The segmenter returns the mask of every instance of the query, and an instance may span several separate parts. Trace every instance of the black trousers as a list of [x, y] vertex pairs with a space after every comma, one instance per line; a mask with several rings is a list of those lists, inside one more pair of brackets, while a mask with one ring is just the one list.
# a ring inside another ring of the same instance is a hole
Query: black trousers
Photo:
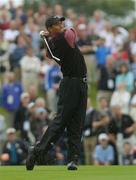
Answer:
[[57, 114], [56, 116], [46, 131], [43, 135], [40, 141], [35, 147], [35, 153], [43, 159], [42, 157], [51, 149], [52, 145], [56, 143], [56, 142], [60, 137], [66, 128], [67, 129], [68, 143], [68, 160], [69, 162], [73, 160], [78, 160], [80, 153], [81, 138], [82, 130], [86, 112], [87, 98], [87, 83], [82, 80], [83, 79], [66, 77], [61, 81], [59, 92], [59, 96]]

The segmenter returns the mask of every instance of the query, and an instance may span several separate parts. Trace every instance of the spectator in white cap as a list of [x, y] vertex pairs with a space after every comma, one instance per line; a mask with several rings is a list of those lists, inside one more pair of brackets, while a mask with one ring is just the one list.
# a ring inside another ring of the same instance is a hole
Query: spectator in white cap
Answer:
[[8, 128], [6, 132], [7, 135], [11, 134], [15, 134], [16, 133], [16, 129], [14, 128]]
[[114, 151], [112, 146], [110, 145], [109, 144], [109, 138], [107, 134], [103, 133], [99, 135], [98, 138], [99, 143], [100, 144], [96, 145], [96, 147], [94, 151], [94, 164], [97, 165], [112, 165], [114, 161]]
[[19, 165], [24, 164], [24, 160], [25, 160], [27, 152], [27, 148], [23, 141], [22, 142], [19, 138], [18, 140], [16, 134], [16, 129], [12, 128], [8, 128], [6, 132], [7, 136], [7, 140], [3, 148], [3, 154], [1, 156], [2, 165]]

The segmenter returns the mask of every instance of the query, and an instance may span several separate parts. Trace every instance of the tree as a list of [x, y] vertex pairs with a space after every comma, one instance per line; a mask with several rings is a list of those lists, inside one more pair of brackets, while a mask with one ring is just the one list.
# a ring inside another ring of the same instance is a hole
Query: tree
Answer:
[[29, 5], [31, 4], [32, 6], [32, 2], [34, 2], [33, 5], [35, 8], [40, 2], [44, 2], [48, 5], [53, 5], [58, 3], [62, 5], [63, 5], [64, 9], [71, 8], [75, 9], [78, 14], [82, 14], [92, 15], [94, 10], [96, 9], [100, 9], [104, 11], [109, 14], [113, 15], [122, 16], [126, 15], [130, 11], [134, 10], [134, 2], [131, 0], [32, 0], [34, 1], [25, 0], [25, 3]]
[[51, 1], [45, 0], [45, 2], [54, 3], [54, 4], [57, 3], [63, 4], [62, 5], [67, 8], [70, 7], [71, 7], [77, 11], [79, 13], [84, 13], [89, 15], [93, 15], [92, 14], [95, 9], [100, 9], [110, 14], [122, 16], [127, 14], [130, 10], [133, 10], [134, 2], [133, 2], [130, 0], [49, 0]]

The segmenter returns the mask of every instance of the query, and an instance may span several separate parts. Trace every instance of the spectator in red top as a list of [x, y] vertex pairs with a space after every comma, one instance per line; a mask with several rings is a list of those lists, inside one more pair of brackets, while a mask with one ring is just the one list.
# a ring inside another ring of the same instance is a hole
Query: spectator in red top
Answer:
[[0, 29], [3, 30], [9, 29], [10, 25], [9, 13], [7, 9], [3, 7], [0, 9], [1, 12], [0, 17]]

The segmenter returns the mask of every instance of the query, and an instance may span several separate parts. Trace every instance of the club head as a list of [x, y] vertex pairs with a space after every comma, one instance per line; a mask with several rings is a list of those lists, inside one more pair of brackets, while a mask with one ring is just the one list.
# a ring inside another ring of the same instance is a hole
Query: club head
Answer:
[[52, 58], [57, 61], [60, 61], [60, 59], [54, 56]]

